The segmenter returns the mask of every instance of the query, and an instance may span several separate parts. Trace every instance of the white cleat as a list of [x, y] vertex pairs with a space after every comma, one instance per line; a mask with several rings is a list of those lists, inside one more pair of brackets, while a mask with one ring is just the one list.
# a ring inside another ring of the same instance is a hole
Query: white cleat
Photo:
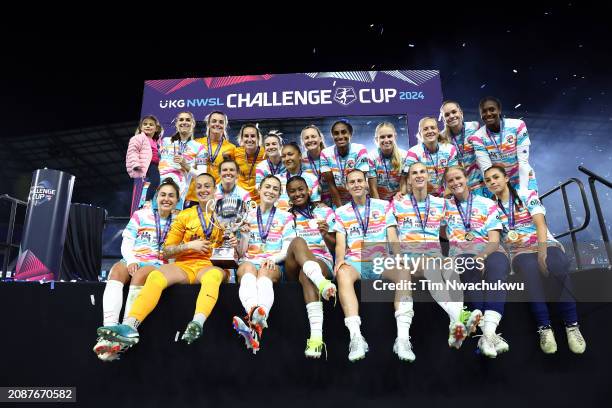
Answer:
[[396, 338], [393, 348], [393, 352], [397, 355], [400, 360], [403, 361], [414, 362], [416, 358], [415, 354], [412, 350], [412, 347], [409, 339], [404, 339]]
[[367, 343], [362, 335], [354, 335], [351, 339], [349, 346], [349, 353], [348, 357], [349, 361], [353, 362], [364, 358], [366, 354], [369, 350]]
[[554, 333], [551, 327], [542, 327], [538, 329], [538, 333], [540, 338], [540, 347], [542, 351], [546, 354], [552, 354], [556, 353], [557, 349], [557, 345]]
[[585, 352], [586, 346], [586, 342], [583, 337], [579, 329], [579, 327], [577, 324], [572, 326], [566, 327], [566, 333], [569, 347], [572, 352], [576, 354], [581, 354]]
[[494, 338], [495, 334], [493, 335], [484, 335], [480, 336], [478, 343], [478, 347], [481, 353], [485, 356], [491, 358], [495, 358], [497, 355], [493, 338]]

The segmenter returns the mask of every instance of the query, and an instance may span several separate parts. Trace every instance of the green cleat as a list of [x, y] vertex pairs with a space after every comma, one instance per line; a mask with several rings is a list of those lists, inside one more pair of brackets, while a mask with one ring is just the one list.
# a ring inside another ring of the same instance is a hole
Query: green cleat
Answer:
[[476, 309], [471, 312], [464, 309], [460, 313], [459, 321], [463, 323], [466, 327], [468, 336], [475, 334], [477, 329], [479, 326], [483, 316], [482, 312], [480, 310]]
[[134, 328], [128, 325], [122, 324], [123, 325], [108, 326], [104, 326], [97, 329], [97, 334], [104, 339], [117, 342], [129, 347], [134, 345], [139, 342], [139, 335], [138, 331]]
[[321, 355], [324, 348], [325, 348], [326, 358], [327, 360], [327, 355], [326, 346], [322, 339], [323, 338], [309, 338], [307, 341], [307, 345], [305, 351], [305, 357], [310, 358], [318, 359]]
[[188, 324], [181, 338], [184, 341], [189, 345], [201, 337], [203, 329], [199, 322], [194, 321], [188, 322]]
[[327, 301], [332, 297], [336, 298], [337, 288], [335, 284], [329, 280], [327, 279], [323, 279], [325, 280], [321, 281], [318, 287], [319, 293], [322, 298]]

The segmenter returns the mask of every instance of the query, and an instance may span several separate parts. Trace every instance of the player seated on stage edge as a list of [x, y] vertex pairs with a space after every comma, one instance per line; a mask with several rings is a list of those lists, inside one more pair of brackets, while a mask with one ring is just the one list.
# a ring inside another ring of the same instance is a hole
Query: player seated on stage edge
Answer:
[[[194, 316], [183, 334], [182, 339], [190, 344], [201, 336], [204, 322], [210, 315], [216, 303], [220, 285], [224, 279], [228, 280], [228, 275], [224, 270], [213, 266], [210, 260], [212, 248], [219, 247], [223, 240], [223, 231], [217, 227], [213, 219], [215, 181], [211, 174], [205, 173], [196, 177], [196, 193], [199, 204], [181, 212], [174, 221], [164, 245], [164, 255], [166, 259], [175, 258], [175, 263], [162, 266], [149, 274], [144, 287], [136, 300], [128, 317], [122, 325], [98, 328], [98, 334], [106, 339], [118, 342], [126, 346], [132, 346], [138, 343], [139, 339], [138, 327], [142, 322], [155, 308], [164, 289], [175, 284], [192, 284], [200, 281], [201, 288], [197, 298]], [[229, 241], [232, 246], [237, 246], [238, 240], [232, 236]]]

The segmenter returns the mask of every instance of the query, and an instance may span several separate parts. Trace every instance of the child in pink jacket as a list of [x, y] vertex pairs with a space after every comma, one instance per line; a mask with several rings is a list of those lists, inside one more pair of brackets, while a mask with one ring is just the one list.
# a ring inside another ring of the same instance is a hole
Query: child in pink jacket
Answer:
[[130, 215], [140, 208], [147, 201], [151, 201], [159, 183], [160, 176], [158, 168], [159, 158], [158, 146], [160, 137], [163, 135], [163, 129], [159, 121], [155, 116], [150, 115], [142, 118], [134, 136], [130, 139], [126, 155], [126, 169], [130, 177], [134, 179], [134, 185]]

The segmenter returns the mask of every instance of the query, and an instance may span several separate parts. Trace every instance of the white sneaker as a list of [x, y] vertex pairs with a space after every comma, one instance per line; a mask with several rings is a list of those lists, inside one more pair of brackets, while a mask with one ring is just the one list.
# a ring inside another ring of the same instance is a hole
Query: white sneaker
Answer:
[[368, 345], [362, 335], [354, 335], [351, 339], [349, 346], [349, 352], [348, 359], [352, 362], [359, 360], [364, 358], [366, 353], [369, 351]]
[[586, 346], [586, 342], [583, 337], [579, 329], [578, 325], [566, 327], [566, 333], [569, 347], [572, 352], [576, 354], [581, 354], [585, 352]]
[[494, 338], [494, 335], [481, 335], [478, 343], [478, 347], [481, 353], [485, 356], [491, 358], [495, 358], [497, 355], [493, 338]]
[[413, 351], [412, 352], [412, 347], [409, 339], [404, 339], [396, 338], [393, 348], [393, 352], [397, 355], [400, 360], [405, 361], [411, 362], [415, 361], [416, 357]]
[[542, 351], [546, 354], [554, 354], [557, 350], [557, 345], [554, 334], [552, 328], [548, 327], [543, 327], [537, 330], [540, 337], [540, 347]]
[[507, 342], [500, 336], [502, 335], [497, 333], [492, 336], [492, 341], [494, 345], [497, 355], [504, 353], [509, 351], [509, 346]]
[[452, 347], [458, 349], [461, 347], [463, 342], [467, 336], [467, 331], [466, 327], [463, 323], [458, 321], [459, 322], [453, 323], [449, 327], [449, 334], [448, 341], [449, 347]]

